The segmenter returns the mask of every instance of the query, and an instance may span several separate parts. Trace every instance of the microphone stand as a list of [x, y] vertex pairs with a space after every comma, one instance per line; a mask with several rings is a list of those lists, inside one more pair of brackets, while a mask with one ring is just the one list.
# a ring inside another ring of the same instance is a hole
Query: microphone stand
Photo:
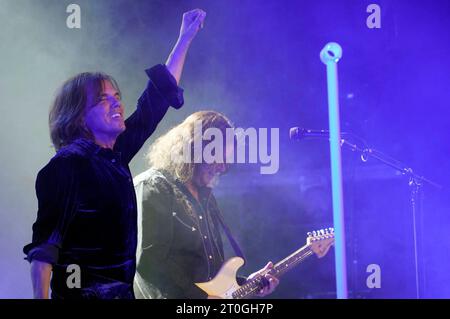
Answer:
[[352, 134], [348, 134], [363, 142], [364, 147], [360, 147], [356, 144], [351, 143], [345, 139], [341, 139], [341, 147], [344, 145], [351, 149], [352, 151], [361, 153], [361, 160], [366, 163], [370, 157], [375, 159], [386, 165], [391, 167], [408, 177], [408, 183], [410, 190], [410, 199], [413, 227], [414, 249], [415, 280], [416, 292], [416, 298], [419, 299], [421, 293], [420, 289], [419, 274], [418, 228], [418, 226], [422, 226], [418, 222], [418, 217], [422, 217], [422, 205], [420, 205], [419, 201], [422, 195], [423, 183], [427, 184], [439, 190], [443, 190], [444, 187], [430, 180], [423, 176], [417, 175], [411, 168], [392, 158], [374, 149], [367, 147], [365, 141], [358, 137]]

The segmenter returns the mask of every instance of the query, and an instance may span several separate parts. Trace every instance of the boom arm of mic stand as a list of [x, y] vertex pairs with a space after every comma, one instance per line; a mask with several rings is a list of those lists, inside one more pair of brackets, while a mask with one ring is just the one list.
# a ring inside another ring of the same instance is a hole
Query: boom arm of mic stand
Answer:
[[403, 174], [408, 176], [412, 179], [417, 182], [415, 183], [424, 182], [440, 190], [444, 190], [443, 186], [426, 178], [427, 177], [417, 175], [410, 167], [403, 165], [398, 161], [386, 155], [381, 152], [371, 148], [366, 147], [362, 148], [355, 144], [350, 143], [347, 139], [341, 139], [341, 146], [345, 145], [353, 151], [360, 152], [362, 161], [366, 162], [369, 157], [376, 159], [386, 165], [389, 166]]

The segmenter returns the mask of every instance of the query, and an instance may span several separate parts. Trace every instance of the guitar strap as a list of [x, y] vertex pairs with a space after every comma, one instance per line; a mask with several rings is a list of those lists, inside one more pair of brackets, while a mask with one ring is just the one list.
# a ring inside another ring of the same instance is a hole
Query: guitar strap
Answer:
[[245, 260], [246, 260], [244, 255], [239, 245], [235, 239], [234, 238], [229, 228], [225, 223], [221, 214], [218, 210], [216, 210], [216, 214], [221, 225], [236, 255], [240, 257]]

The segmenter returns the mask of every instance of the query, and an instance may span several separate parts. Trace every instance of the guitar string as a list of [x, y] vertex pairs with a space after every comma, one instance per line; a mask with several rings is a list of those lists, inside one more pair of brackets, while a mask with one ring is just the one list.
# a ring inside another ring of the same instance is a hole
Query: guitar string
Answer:
[[[260, 278], [256, 278], [248, 285], [250, 289], [244, 285], [244, 289], [240, 289], [236, 292], [240, 292], [235, 295], [233, 292], [233, 298], [236, 299], [241, 299], [248, 296], [256, 291], [260, 288], [257, 282]], [[304, 255], [293, 262], [290, 265], [294, 266], [305, 259], [306, 258], [313, 254], [313, 253], [314, 252], [310, 251], [304, 254]], [[287, 271], [288, 268], [283, 269]]]
[[[252, 282], [244, 285], [232, 294], [233, 299], [241, 299], [249, 295], [259, 289], [260, 289], [258, 281], [260, 278], [260, 276], [252, 280]], [[308, 257], [314, 254], [314, 252], [310, 250], [305, 253], [293, 261], [289, 262], [289, 267], [282, 268], [278, 273], [277, 271], [277, 275], [280, 275], [290, 268], [296, 265]], [[290, 258], [286, 258], [284, 263], [288, 262]], [[281, 262], [277, 264], [283, 264]], [[256, 283], [256, 286], [252, 286], [255, 285]], [[306, 247], [309, 248], [311, 247]]]

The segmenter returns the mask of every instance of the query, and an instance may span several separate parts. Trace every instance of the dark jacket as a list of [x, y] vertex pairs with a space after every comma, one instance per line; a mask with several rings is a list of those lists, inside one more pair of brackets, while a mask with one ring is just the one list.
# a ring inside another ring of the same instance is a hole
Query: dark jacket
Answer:
[[203, 298], [208, 297], [193, 283], [208, 281], [216, 275], [224, 261], [224, 253], [218, 218], [220, 212], [211, 189], [205, 188], [200, 191], [200, 202], [195, 199], [183, 184], [175, 180], [166, 172], [151, 169], [135, 177], [135, 185], [138, 202], [138, 209], [140, 233], [138, 247], [137, 280], [135, 284], [135, 293], [143, 298]]

